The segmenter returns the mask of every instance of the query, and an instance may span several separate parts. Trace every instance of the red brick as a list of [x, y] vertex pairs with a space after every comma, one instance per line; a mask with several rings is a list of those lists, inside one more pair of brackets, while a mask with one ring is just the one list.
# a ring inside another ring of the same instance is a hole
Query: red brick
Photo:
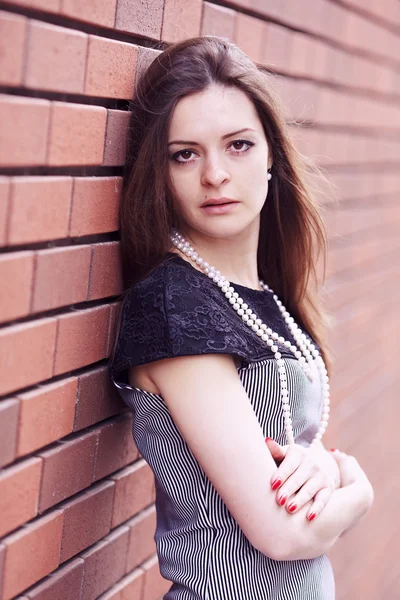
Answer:
[[[381, 32], [379, 27], [375, 26], [365, 18], [351, 11], [346, 11], [345, 24], [343, 28], [342, 39], [347, 45], [359, 48], [366, 49], [375, 53], [380, 54], [379, 48], [380, 42], [380, 36]], [[369, 42], [373, 39], [377, 43], [374, 45], [372, 49]], [[386, 47], [384, 54], [389, 54], [388, 50]]]
[[268, 23], [266, 27], [266, 37], [263, 46], [262, 62], [269, 68], [275, 71], [285, 73], [290, 72], [290, 67], [292, 44], [292, 32], [282, 26], [271, 23]]
[[53, 360], [56, 331], [56, 318], [48, 318], [5, 328], [0, 331], [0, 393], [5, 394], [38, 382], [51, 377], [53, 369]]
[[238, 7], [243, 8], [249, 9], [253, 6], [252, 5], [253, 0], [231, 0], [231, 4], [232, 4]]
[[63, 247], [38, 251], [36, 268], [32, 310], [36, 312], [48, 310], [58, 307], [85, 301], [87, 297], [88, 283], [91, 258], [91, 245], [82, 245], [81, 246]]
[[284, 76], [277, 75], [275, 80], [276, 84], [276, 88], [279, 95], [280, 102], [286, 118], [290, 121], [296, 118], [296, 112], [294, 109], [295, 104], [296, 82], [291, 78]]
[[111, 381], [108, 366], [91, 371], [80, 376], [78, 380], [78, 393], [74, 428], [75, 432], [121, 412], [127, 408]]
[[[353, 56], [352, 59], [353, 68], [353, 72], [352, 85], [357, 87], [364, 88], [368, 89], [372, 83], [370, 78], [372, 74], [374, 65], [368, 60], [359, 56]], [[376, 78], [374, 76], [374, 81]]]
[[129, 529], [125, 526], [110, 534], [93, 547], [81, 554], [84, 561], [84, 578], [83, 582], [81, 600], [96, 600], [101, 593], [107, 590], [118, 581], [119, 581], [124, 574], [124, 568], [126, 560], [128, 542], [129, 538]]
[[39, 513], [43, 512], [50, 507], [86, 488], [92, 483], [97, 441], [97, 431], [92, 431], [69, 440], [60, 442], [52, 448], [38, 454], [43, 460], [42, 479], [39, 506]]
[[3, 470], [0, 475], [0, 536], [3, 536], [36, 516], [38, 508], [38, 499], [42, 467], [42, 461], [38, 458], [32, 458]]
[[18, 86], [22, 84], [22, 78], [24, 59], [24, 52], [27, 29], [27, 18], [2, 11], [0, 11], [0, 84], [11, 86]]
[[254, 61], [261, 62], [263, 57], [266, 40], [266, 34], [267, 28], [264, 22], [253, 17], [238, 13], [236, 20], [235, 43]]
[[144, 510], [132, 519], [127, 524], [130, 528], [130, 536], [127, 559], [126, 572], [130, 571], [154, 554], [156, 551], [156, 546], [154, 538], [156, 529], [156, 508], [153, 506]]
[[103, 243], [93, 245], [93, 252], [91, 265], [90, 280], [89, 285], [88, 300], [93, 300], [110, 296], [121, 294], [123, 290], [123, 285], [119, 242]]
[[66, 237], [68, 233], [68, 227], [72, 185], [72, 177], [15, 177], [11, 178], [10, 218], [8, 244], [16, 244], [37, 242]]
[[247, 8], [253, 9], [261, 15], [269, 17], [282, 18], [282, 8], [283, 0], [279, 2], [275, 0], [236, 0], [234, 3]]
[[20, 402], [19, 430], [17, 452], [17, 456], [21, 456], [45, 446], [71, 433], [73, 428], [78, 378], [69, 378], [43, 386], [17, 396]]
[[27, 62], [24, 82], [26, 87], [36, 89], [75, 93], [82, 93], [84, 81], [86, 52], [87, 52], [88, 36], [84, 33], [38, 21], [31, 20], [29, 26], [29, 40], [27, 56]]
[[325, 24], [324, 31], [324, 36], [328, 37], [336, 41], [341, 42], [345, 40], [346, 26], [346, 19], [349, 13], [348, 9], [333, 2], [325, 2], [325, 6], [323, 8], [323, 19]]
[[149, 48], [139, 46], [138, 51], [136, 71], [136, 76], [135, 81], [138, 82], [141, 76], [147, 69], [153, 61], [161, 52], [161, 51]]
[[156, 498], [157, 494], [156, 495], [156, 490], [155, 481], [153, 484], [152, 495], [152, 499], [154, 504], [156, 502]]
[[42, 10], [48, 12], [59, 12], [60, 7], [61, 3], [61, 0], [12, 0], [12, 4], [24, 6], [34, 9]]
[[396, 87], [395, 72], [390, 68], [386, 67], [382, 65], [376, 65], [377, 69], [378, 77], [378, 82], [379, 90], [383, 93], [387, 94], [392, 93], [396, 93]]
[[113, 513], [112, 528], [122, 523], [152, 503], [152, 497], [154, 478], [153, 474], [148, 464], [142, 459], [127, 467], [111, 477], [115, 484], [115, 493]]
[[117, 7], [115, 29], [132, 33], [151, 38], [160, 39], [162, 22], [164, 0], [149, 0], [145, 3], [139, 2], [133, 2], [130, 0], [117, 0]]
[[331, 72], [329, 63], [331, 47], [325, 43], [319, 40], [315, 39], [310, 39], [312, 59], [312, 63], [308, 72], [309, 75], [317, 79], [330, 80], [331, 76]]
[[102, 163], [104, 146], [107, 111], [104, 107], [62, 103], [63, 102], [52, 102], [51, 132], [47, 162], [50, 166], [65, 165], [98, 165]]
[[335, 48], [334, 51], [334, 58], [333, 71], [332, 75], [334, 80], [335, 81], [342, 84], [342, 85], [353, 86], [356, 80], [357, 76], [356, 67], [356, 63], [357, 57], [353, 56], [342, 50]]
[[312, 73], [314, 56], [312, 40], [309, 35], [297, 32], [292, 34], [291, 58], [290, 65], [290, 72], [297, 76], [306, 77], [310, 76]]
[[34, 253], [29, 251], [6, 254], [0, 256], [0, 280], [2, 283], [2, 291], [0, 299], [0, 320], [1, 322], [18, 318], [29, 314], [32, 290], [32, 285], [34, 265]]
[[[281, 7], [280, 14], [276, 16], [297, 29], [302, 29], [318, 33], [323, 34], [325, 25], [322, 20], [323, 15], [324, 1], [318, 0], [313, 0], [312, 10], [304, 10], [305, 7], [303, 3], [286, 1], [288, 2], [274, 3]], [[270, 5], [273, 0], [269, 0]]]
[[131, 44], [103, 38], [93, 35], [89, 37], [89, 43], [85, 87], [85, 94], [93, 96], [130, 99], [133, 97], [137, 55], [137, 47]]
[[110, 28], [114, 28], [116, 7], [116, 0], [86, 0], [83, 4], [81, 0], [63, 0], [62, 4], [61, 13], [66, 16], [80, 21], [84, 21]]
[[[138, 451], [134, 443], [132, 436], [132, 417], [131, 413], [127, 413], [114, 418], [113, 421], [103, 424], [98, 428], [99, 434], [99, 438], [94, 479], [98, 480], [122, 468], [136, 460], [138, 456]], [[110, 448], [113, 448], [113, 452], [110, 452]]]
[[201, 35], [213, 35], [227, 38], [232, 41], [234, 40], [236, 17], [236, 13], [234, 10], [224, 7], [212, 4], [209, 2], [203, 2], [203, 12], [201, 30]]
[[130, 117], [130, 113], [127, 111], [122, 111], [109, 109], [108, 112], [104, 153], [103, 166], [120, 166], [124, 165], [126, 156], [126, 141]]
[[6, 549], [5, 545], [0, 542], [0, 591], [2, 590], [3, 586], [3, 579], [4, 567], [5, 559]]
[[101, 484], [93, 486], [88, 491], [82, 492], [73, 499], [66, 502], [62, 505], [64, 513], [64, 523], [62, 535], [61, 554], [60, 562], [63, 562], [85, 549], [99, 540], [109, 533], [110, 529], [114, 489], [114, 484], [110, 482], [106, 482]]
[[144, 574], [141, 569], [137, 569], [125, 577], [110, 590], [100, 596], [98, 600], [141, 600], [144, 580]]
[[316, 103], [318, 96], [316, 83], [305, 81], [297, 81], [285, 77], [281, 77], [278, 84], [279, 94], [286, 108], [288, 116], [292, 119], [299, 121], [313, 121], [315, 117]]
[[7, 235], [7, 224], [9, 212], [10, 196], [11, 185], [10, 182], [10, 178], [0, 176], [0, 246], [6, 245]]
[[160, 573], [157, 557], [153, 557], [144, 563], [142, 567], [145, 573], [144, 590], [142, 600], [157, 600], [163, 596], [171, 587], [171, 582], [163, 578]]
[[7, 547], [5, 566], [5, 573], [2, 600], [9, 600], [57, 568], [59, 562], [61, 538], [63, 523], [63, 515], [60, 511], [56, 511], [40, 519], [6, 538], [4, 542]]
[[323, 87], [320, 92], [319, 99], [317, 114], [317, 123], [323, 123], [328, 121], [334, 117], [334, 112], [332, 109], [335, 103], [334, 93], [331, 89]]
[[55, 571], [49, 576], [44, 579], [44, 581], [36, 586], [28, 592], [26, 598], [30, 600], [76, 600], [80, 599], [81, 590], [83, 575], [83, 567], [84, 563], [82, 559], [78, 558], [61, 567]]
[[167, 42], [177, 42], [188, 38], [197, 37], [200, 33], [200, 28], [202, 12], [202, 0], [165, 0], [162, 26], [161, 39]]
[[119, 326], [119, 322], [121, 306], [121, 302], [117, 302], [110, 305], [111, 312], [110, 317], [109, 337], [108, 344], [107, 355], [110, 356], [114, 351], [116, 340], [117, 329]]
[[91, 364], [106, 357], [107, 344], [108, 340], [108, 330], [110, 311], [109, 306], [104, 306], [78, 311], [59, 317], [59, 322], [55, 363], [54, 374], [59, 374]]
[[5, 95], [0, 95], [0, 120], [2, 127], [0, 131], [0, 163], [4, 167], [16, 167], [26, 165], [33, 166], [45, 164], [50, 110], [50, 104], [47, 100], [34, 99]]
[[9, 399], [0, 401], [0, 468], [14, 460], [16, 453], [17, 430], [19, 413], [19, 402], [15, 399]]
[[118, 230], [119, 222], [119, 205], [122, 188], [122, 177], [80, 177], [74, 179], [74, 183], [70, 229], [70, 233], [71, 237], [114, 231]]

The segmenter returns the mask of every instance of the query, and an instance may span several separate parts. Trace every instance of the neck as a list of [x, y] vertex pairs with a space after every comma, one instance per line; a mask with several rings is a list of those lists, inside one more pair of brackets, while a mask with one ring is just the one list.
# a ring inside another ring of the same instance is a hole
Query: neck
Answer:
[[[257, 262], [258, 232], [258, 228], [254, 232], [244, 231], [230, 238], [205, 236], [200, 232], [196, 231], [186, 232], [181, 232], [184, 237], [201, 257], [217, 270], [219, 270], [223, 276], [231, 282], [256, 290], [260, 290]], [[185, 255], [181, 254], [183, 258], [191, 262], [194, 267], [201, 271], [199, 266], [191, 259]]]

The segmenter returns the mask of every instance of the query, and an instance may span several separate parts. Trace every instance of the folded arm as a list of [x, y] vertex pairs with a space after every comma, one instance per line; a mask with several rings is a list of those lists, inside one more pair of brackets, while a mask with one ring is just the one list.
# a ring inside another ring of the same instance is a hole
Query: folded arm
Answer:
[[311, 523], [305, 518], [308, 510], [308, 505], [292, 515], [278, 506], [269, 480], [277, 467], [265, 443], [263, 433], [247, 395], [238, 376], [233, 357], [226, 355], [207, 354], [200, 356], [186, 356], [162, 360], [139, 367], [154, 384], [164, 399], [178, 428], [198, 461], [248, 539], [257, 549], [276, 560], [290, 560], [316, 557], [328, 550], [344, 530], [361, 517], [368, 508], [368, 496], [359, 483], [335, 491], [318, 519]]

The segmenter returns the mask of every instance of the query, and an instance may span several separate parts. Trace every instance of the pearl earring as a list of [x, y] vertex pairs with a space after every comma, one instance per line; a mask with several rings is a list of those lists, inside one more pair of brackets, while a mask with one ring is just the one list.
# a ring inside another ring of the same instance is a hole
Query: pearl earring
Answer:
[[268, 181], [271, 180], [272, 176], [272, 175], [269, 169], [268, 168], [268, 173], [267, 177]]

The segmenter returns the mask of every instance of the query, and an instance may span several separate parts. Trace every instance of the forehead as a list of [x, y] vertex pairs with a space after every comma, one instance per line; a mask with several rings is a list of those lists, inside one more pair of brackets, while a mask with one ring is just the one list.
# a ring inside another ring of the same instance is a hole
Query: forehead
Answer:
[[253, 103], [245, 93], [235, 87], [224, 87], [217, 85], [211, 85], [203, 91], [181, 98], [178, 102], [173, 112], [169, 129], [169, 138], [171, 139], [178, 134], [191, 135], [190, 139], [196, 139], [208, 133], [221, 134], [247, 127], [262, 131], [262, 125]]

